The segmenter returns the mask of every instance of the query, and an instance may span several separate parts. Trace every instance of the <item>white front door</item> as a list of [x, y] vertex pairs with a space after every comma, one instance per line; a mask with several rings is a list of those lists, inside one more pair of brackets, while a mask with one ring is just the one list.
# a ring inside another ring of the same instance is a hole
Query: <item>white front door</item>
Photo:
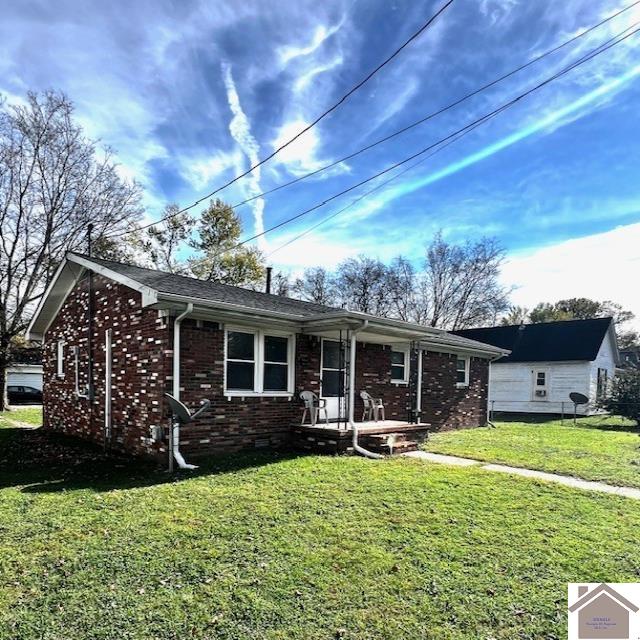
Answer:
[[320, 374], [321, 382], [321, 388], [320, 397], [326, 401], [327, 412], [329, 420], [336, 420], [340, 417], [344, 417], [345, 361], [345, 357], [344, 350], [341, 350], [339, 341], [326, 339], [322, 339], [321, 368]]

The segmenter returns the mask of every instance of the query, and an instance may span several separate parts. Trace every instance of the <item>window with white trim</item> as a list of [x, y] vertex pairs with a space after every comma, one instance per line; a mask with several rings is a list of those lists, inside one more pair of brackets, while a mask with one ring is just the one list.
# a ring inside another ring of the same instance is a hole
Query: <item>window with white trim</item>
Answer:
[[293, 393], [293, 336], [276, 332], [238, 328], [228, 328], [226, 332], [225, 375], [225, 392], [232, 395], [255, 394], [276, 395]]
[[58, 340], [57, 345], [56, 373], [58, 377], [64, 377], [64, 350], [65, 342], [62, 340]]
[[409, 349], [394, 348], [391, 352], [391, 381], [394, 383], [407, 383], [409, 375]]
[[458, 387], [464, 387], [469, 385], [469, 371], [470, 359], [467, 357], [457, 357], [456, 366], [456, 383]]

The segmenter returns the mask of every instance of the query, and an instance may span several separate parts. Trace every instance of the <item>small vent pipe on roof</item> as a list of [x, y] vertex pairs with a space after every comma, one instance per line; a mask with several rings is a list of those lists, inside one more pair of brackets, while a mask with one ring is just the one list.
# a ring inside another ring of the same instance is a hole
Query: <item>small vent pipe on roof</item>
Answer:
[[270, 294], [271, 292], [272, 268], [273, 269], [271, 266], [267, 266], [269, 267], [266, 267], [266, 285], [265, 290], [267, 294]]

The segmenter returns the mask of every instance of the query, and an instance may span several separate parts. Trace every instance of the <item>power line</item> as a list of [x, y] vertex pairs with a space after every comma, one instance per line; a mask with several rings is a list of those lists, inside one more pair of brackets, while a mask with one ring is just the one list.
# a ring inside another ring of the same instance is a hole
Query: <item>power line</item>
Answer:
[[[137, 231], [153, 226], [169, 218], [174, 217], [195, 207], [207, 199], [218, 193], [242, 178], [248, 175], [257, 168], [270, 160], [334, 111], [396, 57], [412, 42], [417, 38], [455, 1], [448, 0], [445, 4], [434, 14], [396, 50], [354, 86], [337, 101], [291, 138], [278, 147], [274, 151], [251, 166], [245, 171], [196, 201], [192, 204], [154, 222], [135, 229]], [[133, 230], [110, 236], [112, 239], [133, 232]]]
[[[604, 25], [640, 3], [640, 0], [636, 0], [632, 3], [560, 44], [492, 81], [465, 95], [451, 103], [396, 131], [352, 153], [304, 175], [232, 205], [235, 208], [246, 204], [256, 199], [297, 183], [355, 157], [445, 112], [457, 106], [463, 102], [488, 89], [558, 51]], [[213, 194], [210, 194], [201, 198], [191, 205], [163, 217], [155, 221], [132, 230], [128, 230], [108, 237], [116, 238], [154, 226], [185, 212], [196, 206]]]
[[[367, 191], [344, 207], [326, 217], [293, 238], [269, 252], [266, 256], [266, 260], [270, 258], [277, 252], [295, 242], [355, 205], [368, 196], [394, 181], [443, 150], [486, 122], [486, 119], [473, 127], [463, 132], [459, 135], [436, 149], [431, 153], [405, 168], [390, 178], [377, 185], [373, 188]], [[493, 114], [493, 117], [498, 114]]]
[[[428, 155], [407, 167], [392, 177], [366, 192], [341, 209], [327, 216], [301, 233], [269, 252], [265, 258], [270, 259], [275, 253], [299, 240], [352, 207], [365, 198], [383, 187], [396, 180], [450, 145], [454, 143], [476, 128], [497, 115], [496, 112], [488, 118], [474, 125], [473, 129], [468, 129], [450, 141], [444, 144]], [[592, 51], [604, 50], [603, 47], [612, 41], [616, 39], [639, 23], [637, 22], [621, 32]], [[629, 37], [638, 31], [637, 30], [629, 34]]]
[[624, 36], [619, 37], [632, 27], [628, 27], [617, 35], [594, 49], [589, 53], [537, 85], [522, 93], [513, 99], [449, 135], [375, 174], [327, 198], [321, 202], [273, 226], [238, 243], [232, 247], [218, 253], [214, 257], [238, 248], [268, 233], [294, 221], [316, 210], [334, 200], [412, 160], [422, 155], [442, 143], [473, 127], [473, 128], [512, 106], [524, 98], [550, 83], [559, 78], [637, 33], [640, 29], [638, 28]]
[[234, 209], [287, 187], [332, 168], [404, 133], [440, 115], [523, 70], [578, 40], [594, 30], [602, 26], [640, 3], [640, 0], [636, 1], [578, 34], [503, 75], [437, 110], [430, 113], [416, 121], [341, 158], [310, 172], [232, 205]]

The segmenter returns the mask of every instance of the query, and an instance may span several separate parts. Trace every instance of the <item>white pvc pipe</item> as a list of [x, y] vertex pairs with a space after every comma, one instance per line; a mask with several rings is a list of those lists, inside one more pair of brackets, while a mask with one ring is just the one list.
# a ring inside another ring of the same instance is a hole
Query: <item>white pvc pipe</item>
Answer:
[[351, 334], [349, 370], [349, 405], [348, 420], [349, 426], [352, 430], [352, 442], [354, 451], [368, 458], [375, 459], [384, 459], [383, 455], [372, 452], [362, 447], [358, 443], [358, 429], [354, 420], [354, 398], [355, 376], [356, 346], [356, 336], [368, 326], [369, 322], [365, 319], [362, 325], [357, 329], [353, 330]]
[[[184, 312], [176, 317], [174, 323], [173, 350], [173, 395], [178, 401], [180, 398], [180, 332], [182, 320], [193, 311], [193, 303], [188, 303]], [[179, 422], [172, 425], [170, 437], [172, 438], [172, 453], [180, 469], [196, 469], [197, 465], [188, 464], [182, 455], [179, 450]]]
[[[419, 345], [417, 356], [417, 387], [416, 410], [418, 413], [421, 412], [422, 388], [422, 362], [423, 354], [422, 350]], [[420, 417], [420, 418], [422, 422], [422, 418]]]

